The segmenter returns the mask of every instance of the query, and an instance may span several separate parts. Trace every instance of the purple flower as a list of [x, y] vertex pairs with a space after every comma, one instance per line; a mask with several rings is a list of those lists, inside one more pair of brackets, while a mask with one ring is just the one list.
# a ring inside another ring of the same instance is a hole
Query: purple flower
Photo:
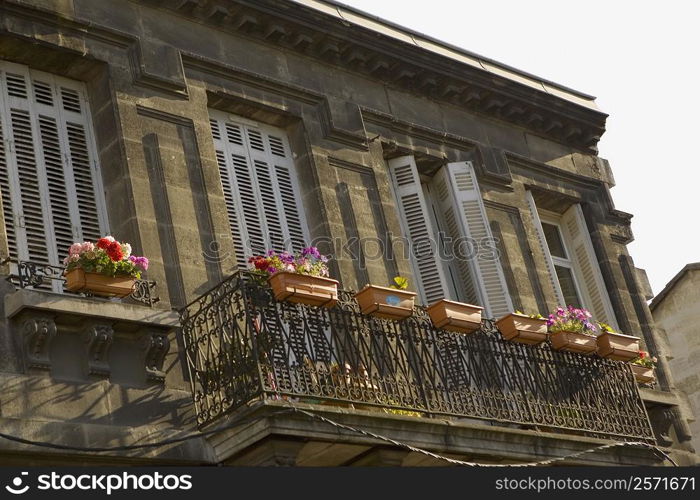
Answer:
[[278, 269], [273, 266], [269, 266], [267, 269], [267, 271], [269, 274], [273, 274], [278, 272]]
[[321, 255], [317, 248], [318, 247], [307, 247], [302, 250], [302, 255], [306, 257], [312, 257], [316, 259], [320, 259]]
[[148, 258], [140, 256], [136, 256], [132, 255], [128, 258], [135, 266], [140, 267], [143, 271], [147, 271], [147, 270], [149, 266], [149, 262]]

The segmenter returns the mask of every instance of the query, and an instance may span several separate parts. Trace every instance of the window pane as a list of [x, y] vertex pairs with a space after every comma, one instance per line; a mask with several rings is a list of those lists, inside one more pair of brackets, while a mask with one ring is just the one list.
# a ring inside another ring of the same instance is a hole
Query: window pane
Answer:
[[567, 258], [567, 257], [558, 227], [554, 225], [542, 222], [542, 226], [549, 250], [552, 256], [563, 258]]
[[572, 305], [578, 308], [582, 306], [576, 288], [572, 272], [570, 268], [554, 265], [557, 274], [560, 286], [566, 303], [565, 305]]

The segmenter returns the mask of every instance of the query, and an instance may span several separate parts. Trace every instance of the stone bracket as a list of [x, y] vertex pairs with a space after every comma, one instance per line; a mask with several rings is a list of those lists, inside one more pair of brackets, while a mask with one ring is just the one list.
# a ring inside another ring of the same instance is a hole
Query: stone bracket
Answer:
[[34, 368], [46, 370], [50, 370], [51, 364], [49, 354], [50, 346], [57, 333], [57, 329], [54, 316], [45, 314], [36, 314], [23, 320], [22, 325], [22, 330], [27, 364], [27, 368]]
[[108, 360], [109, 351], [114, 339], [114, 331], [110, 323], [93, 322], [88, 324], [82, 332], [81, 337], [85, 345], [87, 360], [87, 373], [93, 375], [109, 376], [111, 371]]
[[164, 360], [170, 349], [170, 341], [166, 332], [150, 331], [141, 337], [140, 341], [140, 345], [145, 354], [145, 360], [146, 376], [148, 380], [159, 381], [163, 381], [165, 377], [165, 373], [163, 369]]

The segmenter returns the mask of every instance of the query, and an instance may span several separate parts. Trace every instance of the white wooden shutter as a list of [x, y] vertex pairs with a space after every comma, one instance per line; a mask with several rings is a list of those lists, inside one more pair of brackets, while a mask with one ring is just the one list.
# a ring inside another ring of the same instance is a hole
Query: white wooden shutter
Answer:
[[[88, 239], [95, 240], [108, 231], [102, 188], [97, 163], [89, 111], [82, 84], [14, 64], [0, 62], [0, 95], [2, 99], [0, 118], [4, 143], [0, 157], [0, 185], [10, 252], [14, 258], [43, 264], [60, 265], [73, 241]], [[55, 291], [62, 291], [56, 282]]]
[[231, 232], [236, 250], [236, 262], [241, 269], [247, 267], [247, 257], [270, 249], [279, 250], [301, 250], [307, 240], [307, 229], [300, 200], [300, 193], [290, 149], [283, 131], [244, 120], [216, 110], [210, 110], [210, 121]]
[[451, 248], [445, 248], [450, 253], [446, 256], [450, 259], [447, 268], [447, 279], [454, 281], [454, 295], [453, 299], [471, 304], [480, 305], [484, 303], [480, 292], [474, 281], [475, 271], [473, 267], [475, 263], [466, 258], [465, 252], [470, 250], [467, 245], [458, 246], [459, 242], [463, 242], [465, 237], [457, 207], [452, 191], [448, 173], [446, 168], [441, 168], [432, 180], [430, 184], [432, 188], [431, 192], [432, 198], [435, 203], [438, 214], [436, 218], [445, 236], [451, 239]]
[[[455, 209], [463, 234], [472, 239], [481, 250], [487, 244], [494, 248], [494, 242], [473, 166], [470, 162], [449, 163], [445, 168], [454, 199]], [[471, 267], [479, 287], [483, 306], [490, 317], [499, 317], [513, 311], [513, 307], [507, 287], [500, 260], [495, 251], [483, 253], [480, 249]]]
[[595, 319], [617, 328], [616, 318], [606, 290], [605, 285], [593, 247], [583, 213], [579, 204], [575, 204], [562, 215], [561, 224], [567, 236], [567, 241], [574, 263], [574, 270], [579, 284], [583, 289], [585, 304]]
[[404, 156], [389, 160], [389, 168], [398, 204], [404, 235], [410, 244], [414, 274], [419, 284], [419, 291], [422, 301], [427, 305], [446, 297], [446, 282], [442, 267], [438, 261], [439, 257], [436, 253], [436, 247], [434, 238], [435, 232], [432, 227], [414, 158], [410, 156]]
[[539, 247], [544, 257], [545, 261], [546, 270], [548, 277], [548, 283], [550, 284], [553, 295], [556, 297], [557, 305], [565, 306], [565, 301], [554, 266], [546, 239], [544, 233], [541, 220], [531, 191], [526, 191], [526, 198], [534, 226], [538, 241]]

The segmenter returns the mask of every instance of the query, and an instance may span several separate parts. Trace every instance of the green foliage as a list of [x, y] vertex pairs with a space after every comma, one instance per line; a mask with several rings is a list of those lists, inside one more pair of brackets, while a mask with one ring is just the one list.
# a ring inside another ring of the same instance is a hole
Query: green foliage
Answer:
[[528, 314], [519, 310], [516, 310], [514, 314], [523, 315], [521, 316], [526, 316], [533, 319], [546, 319], [541, 314], [537, 313], [532, 314]]
[[393, 278], [394, 285], [393, 283], [390, 287], [390, 288], [400, 290], [406, 290], [408, 287], [408, 282], [407, 278], [401, 276], [397, 276]]

